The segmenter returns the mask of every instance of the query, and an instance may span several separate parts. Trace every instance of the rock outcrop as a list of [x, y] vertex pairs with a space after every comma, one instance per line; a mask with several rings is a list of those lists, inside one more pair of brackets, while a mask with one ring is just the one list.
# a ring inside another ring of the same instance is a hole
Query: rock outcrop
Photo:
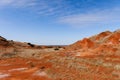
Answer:
[[[68, 46], [66, 49], [67, 50], [71, 52], [72, 50], [72, 54], [73, 52], [76, 53], [80, 56], [84, 56], [99, 55], [120, 55], [120, 54], [118, 54], [120, 50], [120, 30], [117, 30], [113, 32], [107, 31], [103, 32], [97, 35], [93, 36], [89, 38], [85, 38], [82, 40], [78, 41], [73, 44]], [[75, 56], [76, 54], [74, 54]]]

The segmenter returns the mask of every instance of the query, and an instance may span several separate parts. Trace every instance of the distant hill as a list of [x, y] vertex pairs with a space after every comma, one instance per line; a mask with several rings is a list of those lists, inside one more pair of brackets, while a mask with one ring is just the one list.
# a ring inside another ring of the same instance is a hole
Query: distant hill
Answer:
[[5, 38], [1, 36], [0, 37], [0, 46], [5, 47], [9, 47], [22, 48], [36, 48], [40, 49], [49, 48], [57, 48], [55, 47], [61, 48], [67, 46], [65, 45], [38, 45], [27, 42], [22, 42], [10, 40], [8, 40]]

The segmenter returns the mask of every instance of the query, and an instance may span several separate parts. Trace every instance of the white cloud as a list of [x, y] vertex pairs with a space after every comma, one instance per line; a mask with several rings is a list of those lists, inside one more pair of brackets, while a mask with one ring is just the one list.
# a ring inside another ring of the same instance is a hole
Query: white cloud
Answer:
[[59, 23], [65, 24], [73, 26], [89, 26], [87, 25], [91, 26], [89, 25], [103, 24], [107, 24], [116, 23], [120, 22], [120, 18], [119, 13], [120, 15], [120, 9], [118, 8], [112, 8], [114, 9], [106, 10], [100, 10], [89, 12], [87, 13], [74, 15], [62, 17], [60, 19], [59, 17], [59, 21], [58, 19]]
[[49, 15], [53, 15], [61, 12], [63, 8], [64, 7], [66, 6], [62, 4], [65, 4], [63, 0], [52, 0], [52, 3], [51, 0], [0, 0], [0, 8], [9, 7], [14, 7], [14, 8], [18, 7], [16, 8], [21, 7], [19, 8], [24, 7], [32, 7], [34, 10], [35, 11], [39, 14], [42, 15], [46, 15], [44, 16]]
[[0, 0], [0, 7], [11, 6], [22, 7], [26, 6], [30, 6], [34, 5], [35, 1], [36, 0]]
[[0, 0], [0, 5], [2, 6], [10, 4], [15, 1], [13, 0]]

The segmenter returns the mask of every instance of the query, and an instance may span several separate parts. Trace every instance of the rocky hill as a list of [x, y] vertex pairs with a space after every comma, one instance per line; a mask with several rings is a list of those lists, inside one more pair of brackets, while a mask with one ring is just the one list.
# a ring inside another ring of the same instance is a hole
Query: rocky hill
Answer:
[[1, 36], [0, 37], [0, 46], [9, 46], [9, 42], [6, 40], [8, 39], [6, 39]]
[[120, 30], [117, 30], [113, 32], [107, 31], [101, 33], [88, 38], [84, 38], [83, 40], [80, 40], [70, 45], [66, 46], [65, 47], [64, 45], [65, 49], [59, 50], [55, 48], [56, 49], [51, 49], [51, 46], [41, 46], [44, 48], [35, 48], [35, 44], [34, 46], [29, 46], [32, 44], [17, 42], [4, 39], [6, 38], [0, 37], [0, 80], [120, 80]]
[[120, 30], [117, 30], [113, 32], [107, 31], [103, 32], [94, 36], [87, 38], [83, 38], [85, 39], [76, 42], [70, 45], [66, 48], [68, 51], [73, 51], [78, 54], [73, 54], [79, 56], [83, 56], [98, 55], [120, 55], [119, 53], [120, 51]]

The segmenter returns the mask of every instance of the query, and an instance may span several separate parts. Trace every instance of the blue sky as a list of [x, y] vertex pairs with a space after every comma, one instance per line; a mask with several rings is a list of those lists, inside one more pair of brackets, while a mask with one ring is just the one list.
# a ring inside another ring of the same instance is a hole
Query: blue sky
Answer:
[[96, 34], [100, 32], [108, 30], [113, 31], [117, 29], [120, 29], [120, 0], [0, 0], [0, 35], [10, 40], [29, 42], [37, 44], [46, 45], [62, 45], [71, 44], [78, 40], [82, 39], [82, 38], [91, 36]]

